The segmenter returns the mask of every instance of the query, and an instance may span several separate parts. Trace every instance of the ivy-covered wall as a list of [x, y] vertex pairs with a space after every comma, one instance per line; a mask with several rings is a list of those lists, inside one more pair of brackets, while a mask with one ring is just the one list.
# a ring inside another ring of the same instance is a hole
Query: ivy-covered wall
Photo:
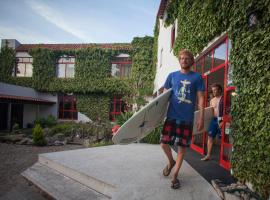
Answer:
[[[267, 198], [270, 193], [270, 106], [269, 102], [270, 96], [270, 65], [269, 61], [270, 51], [270, 20], [269, 16], [270, 10], [270, 1], [261, 1], [241, 1], [233, 7], [232, 17], [238, 20], [231, 20], [230, 33], [233, 42], [232, 57], [232, 64], [234, 67], [234, 77], [233, 81], [238, 94], [235, 98], [232, 112], [233, 118], [233, 127], [234, 149], [232, 161], [232, 165], [235, 175], [240, 179], [250, 181], [254, 187], [263, 197]], [[247, 9], [254, 9], [253, 7], [257, 8], [263, 14], [259, 26], [252, 29], [248, 28], [247, 24], [246, 15]]]
[[[3, 48], [0, 53], [1, 58], [0, 63], [1, 74], [0, 81], [6, 82], [18, 85], [30, 87], [34, 88], [40, 91], [49, 92], [55, 92], [72, 93], [77, 96], [78, 107], [78, 111], [86, 115], [92, 120], [96, 120], [99, 118], [102, 120], [108, 120], [109, 114], [110, 96], [116, 94], [127, 95], [132, 93], [130, 86], [130, 80], [110, 77], [111, 71], [111, 61], [112, 57], [122, 52], [131, 54], [131, 51], [125, 50], [104, 49], [92, 47], [92, 48], [76, 50], [66, 50], [55, 51], [44, 48], [38, 48], [32, 49], [28, 52], [33, 58], [33, 77], [12, 77], [11, 75], [15, 62], [15, 51], [8, 48]], [[75, 56], [75, 78], [56, 78], [56, 62], [59, 56], [70, 55]]]
[[[153, 38], [148, 36], [141, 38], [134, 38], [130, 51], [126, 48], [121, 48], [121, 44], [116, 44], [109, 49], [101, 48], [94, 46], [90, 48], [75, 50], [52, 50], [41, 47], [29, 50], [29, 54], [33, 57], [33, 77], [14, 77], [11, 75], [15, 62], [15, 51], [8, 48], [3, 48], [0, 53], [0, 81], [7, 82], [13, 84], [34, 88], [40, 91], [51, 92], [74, 93], [77, 97], [78, 111], [87, 115], [91, 120], [97, 120], [99, 116], [103, 120], [108, 120], [109, 116], [110, 97], [114, 95], [121, 95], [125, 98], [137, 94], [141, 97], [147, 93], [152, 95], [152, 82], [154, 75], [152, 60], [152, 45]], [[132, 63], [132, 70], [130, 78], [123, 78], [111, 77], [111, 61], [113, 57], [121, 53], [126, 53], [131, 55]], [[75, 56], [75, 78], [56, 78], [56, 62], [59, 57], [65, 55]], [[141, 90], [138, 92], [135, 90]]]
[[131, 79], [133, 88], [135, 93], [133, 95], [134, 98], [136, 103], [140, 106], [140, 105], [144, 105], [145, 103], [144, 97], [152, 95], [153, 91], [155, 72], [155, 67], [153, 60], [154, 56], [153, 55], [153, 46], [154, 42], [153, 37], [145, 36], [147, 37], [141, 38], [135, 37], [132, 42], [133, 51], [132, 52], [132, 64]]
[[83, 113], [87, 116], [92, 120], [95, 121], [100, 121], [98, 120], [104, 121], [108, 121], [109, 112], [110, 100], [110, 96], [107, 96], [103, 94], [78, 94], [77, 97], [77, 109], [82, 113]]
[[[190, 1], [176, 0], [170, 0], [167, 6], [167, 17], [166, 21], [167, 25], [173, 23], [177, 17], [178, 21], [178, 31], [174, 49], [175, 55], [181, 49], [189, 49], [195, 54], [200, 53], [209, 42], [226, 30], [232, 43], [232, 48], [230, 61], [233, 66], [233, 83], [236, 87], [237, 94], [233, 100], [232, 112], [233, 124], [232, 134], [233, 138], [233, 153], [231, 162], [234, 176], [243, 182], [247, 181], [252, 183], [254, 189], [264, 198], [268, 198], [270, 191], [270, 105], [269, 101], [270, 97], [270, 64], [269, 60], [270, 54], [270, 0], [245, 0], [247, 1], [215, 0], [204, 1], [196, 0]], [[254, 9], [258, 10], [261, 16], [259, 24], [253, 28], [248, 27], [247, 20], [247, 14]], [[157, 36], [155, 34], [155, 41]]]
[[12, 74], [13, 67], [15, 63], [15, 54], [14, 50], [13, 50], [9, 48], [5, 47], [1, 49], [0, 56], [0, 61], [1, 65], [0, 70], [0, 81], [8, 81], [8, 79], [12, 76], [6, 76]]
[[76, 63], [75, 74], [75, 78], [80, 78], [85, 80], [89, 80], [103, 79], [109, 77], [111, 73], [111, 57], [113, 52], [111, 51], [104, 51], [103, 49], [95, 48], [91, 48], [87, 49], [83, 49], [76, 52]]
[[56, 74], [56, 69], [55, 65], [57, 57], [56, 53], [50, 50], [46, 49], [42, 49], [38, 48], [40, 49], [34, 49], [30, 51], [30, 54], [33, 58], [33, 74], [32, 83], [35, 89], [42, 91], [46, 91]]

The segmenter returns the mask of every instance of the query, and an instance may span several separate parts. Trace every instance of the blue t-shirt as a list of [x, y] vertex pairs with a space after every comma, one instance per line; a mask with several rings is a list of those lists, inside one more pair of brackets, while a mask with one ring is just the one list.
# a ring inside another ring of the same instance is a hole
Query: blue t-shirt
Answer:
[[171, 119], [181, 120], [182, 121], [189, 122], [193, 122], [195, 106], [196, 106], [197, 92], [200, 91], [204, 91], [205, 89], [204, 82], [200, 74], [195, 72], [191, 71], [186, 74], [182, 73], [179, 69], [179, 71], [176, 71], [169, 74], [163, 88], [167, 89], [172, 88], [172, 93], [169, 102], [169, 107], [167, 113], [167, 117]]

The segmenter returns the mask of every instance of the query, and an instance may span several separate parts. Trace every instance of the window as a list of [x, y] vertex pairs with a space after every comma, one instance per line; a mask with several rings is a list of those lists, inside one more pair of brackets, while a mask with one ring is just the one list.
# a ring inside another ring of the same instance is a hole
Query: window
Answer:
[[114, 77], [129, 77], [131, 70], [132, 63], [128, 55], [126, 54], [122, 54], [122, 56], [118, 56], [113, 59], [111, 63], [112, 63], [111, 68], [111, 75]]
[[163, 57], [163, 47], [160, 52], [159, 65], [160, 69], [162, 67]]
[[15, 71], [15, 76], [18, 77], [32, 77], [33, 71], [33, 67], [32, 62], [33, 64], [33, 58], [31, 57], [17, 57], [17, 61]]
[[115, 96], [111, 99], [110, 108], [110, 115], [109, 117], [111, 121], [115, 121], [116, 116], [121, 115], [121, 113], [126, 112], [127, 110], [127, 104], [123, 101], [121, 97], [117, 96]]
[[203, 58], [201, 59], [197, 62], [196, 63], [196, 72], [197, 72], [201, 74], [202, 73], [202, 69], [203, 65], [202, 66], [203, 62]]
[[214, 51], [214, 67], [216, 67], [222, 64], [225, 64], [226, 58], [226, 41], [224, 42], [217, 47]]
[[73, 95], [59, 94], [58, 98], [59, 104], [59, 119], [66, 119], [73, 120], [77, 120], [78, 116], [78, 113], [76, 107], [76, 97]]
[[231, 41], [224, 36], [216, 42], [216, 44], [211, 45], [209, 49], [206, 51], [202, 52], [200, 56], [196, 59], [196, 71], [200, 73], [200, 72], [202, 68], [202, 73], [205, 75], [218, 69], [219, 68], [224, 67], [227, 63], [228, 59], [229, 59], [227, 54], [230, 54], [231, 45]]
[[203, 71], [205, 73], [211, 70], [212, 62], [212, 52], [211, 52], [205, 56], [205, 59]]
[[175, 25], [173, 25], [171, 32], [171, 50], [173, 48], [175, 40]]
[[[227, 86], [233, 86], [233, 66], [229, 61], [228, 63], [228, 69], [227, 82]], [[231, 44], [231, 40], [229, 38], [228, 43], [228, 55], [229, 53], [228, 58], [228, 62], [230, 57], [231, 48], [232, 48]]]
[[62, 78], [73, 78], [75, 73], [75, 57], [73, 56], [63, 56], [61, 57], [60, 57], [57, 63], [57, 77]]
[[230, 56], [232, 48], [231, 40], [229, 38], [228, 41], [228, 60], [230, 60]]

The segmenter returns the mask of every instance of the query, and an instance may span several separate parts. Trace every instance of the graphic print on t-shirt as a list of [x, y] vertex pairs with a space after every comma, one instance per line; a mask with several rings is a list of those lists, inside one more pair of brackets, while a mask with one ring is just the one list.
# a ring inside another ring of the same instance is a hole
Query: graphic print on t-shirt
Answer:
[[191, 82], [186, 80], [182, 81], [180, 81], [181, 83], [179, 84], [182, 84], [182, 88], [181, 86], [180, 89], [179, 89], [177, 98], [178, 98], [180, 104], [182, 102], [190, 104], [192, 103], [189, 99], [185, 98], [187, 97], [187, 93], [190, 93], [189, 84], [190, 86]]

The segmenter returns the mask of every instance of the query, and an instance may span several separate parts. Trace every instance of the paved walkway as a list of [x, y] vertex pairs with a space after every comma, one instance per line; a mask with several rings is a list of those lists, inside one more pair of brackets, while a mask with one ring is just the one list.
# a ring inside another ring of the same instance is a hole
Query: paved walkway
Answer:
[[[163, 177], [162, 170], [166, 164], [166, 159], [159, 145], [139, 144], [131, 144], [129, 145], [117, 145], [60, 152], [43, 154], [40, 155], [38, 164], [57, 171], [69, 178], [76, 181], [102, 194], [107, 197], [117, 200], [140, 200], [173, 200], [177, 199], [184, 200], [218, 200], [219, 198], [215, 191], [209, 183], [184, 160], [179, 176], [182, 186], [180, 189], [174, 190], [170, 188], [170, 177]], [[37, 171], [40, 167], [30, 168], [23, 174], [30, 177], [34, 173], [37, 178]], [[76, 199], [67, 194], [69, 192], [74, 196], [75, 190], [71, 191], [65, 189], [65, 198], [62, 198], [60, 194], [57, 199]], [[42, 184], [46, 185], [44, 177]], [[105, 199], [101, 196], [96, 198]], [[58, 192], [62, 188], [57, 188]], [[48, 181], [48, 185], [52, 185]], [[51, 194], [55, 192], [54, 190]]]

